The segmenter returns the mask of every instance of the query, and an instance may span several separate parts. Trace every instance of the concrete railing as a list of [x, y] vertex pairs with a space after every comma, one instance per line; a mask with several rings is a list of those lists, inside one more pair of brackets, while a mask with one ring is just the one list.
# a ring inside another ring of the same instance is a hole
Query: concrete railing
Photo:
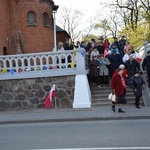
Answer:
[[139, 53], [143, 60], [147, 55], [147, 51], [150, 51], [150, 43], [148, 43], [146, 44], [138, 50]]
[[[71, 75], [86, 74], [88, 73], [86, 69], [85, 68], [85, 57], [84, 53], [85, 51], [82, 47], [81, 49], [71, 50], [60, 52], [50, 52], [34, 53], [24, 54], [12, 55], [0, 56], [0, 69], [1, 71], [0, 76], [0, 80], [16, 79], [44, 77], [57, 76]], [[63, 58], [63, 63], [62, 61]]]
[[[149, 102], [150, 96], [150, 91], [148, 87], [147, 78], [147, 73], [144, 73], [143, 76], [143, 78], [145, 82], [146, 86], [143, 91], [143, 99], [146, 106], [150, 106], [150, 100]], [[147, 55], [147, 51], [150, 51], [150, 43], [145, 42], [143, 47], [140, 48], [139, 51], [138, 51], [143, 60], [144, 60], [144, 59]], [[142, 72], [143, 70], [142, 69], [142, 65], [141, 68]]]
[[[44, 78], [52, 79], [53, 77], [57, 80], [57, 76], [63, 77], [64, 76], [69, 79], [69, 76], [75, 76], [74, 81], [69, 81], [75, 86], [71, 88], [75, 90], [67, 93], [74, 92], [73, 98], [68, 101], [73, 101], [72, 108], [87, 108], [91, 107], [91, 93], [87, 77], [88, 72], [85, 65], [85, 49], [81, 48], [82, 49], [71, 50], [60, 52], [50, 52], [36, 53], [24, 54], [14, 55], [0, 56], [0, 67], [1, 73], [0, 72], [1, 87], [9, 89], [9, 88], [14, 90], [9, 93], [4, 90], [1, 91], [5, 92], [0, 96], [0, 103], [4, 105], [8, 105], [9, 108], [11, 104], [6, 103], [5, 100], [9, 98], [15, 106], [19, 103], [22, 107], [22, 102], [24, 102], [27, 106], [32, 103], [34, 104], [39, 102], [39, 105], [42, 104], [41, 99], [44, 94], [45, 89], [41, 87], [39, 92], [33, 92], [32, 98], [27, 96], [29, 95], [24, 95], [24, 91], [30, 93], [29, 88], [28, 90], [29, 85], [34, 87], [45, 86], [49, 86], [50, 83], [45, 83]], [[38, 85], [36, 82], [36, 78], [43, 79], [41, 82], [42, 84]], [[63, 81], [59, 83], [59, 81], [55, 82], [54, 79], [51, 84], [61, 85]], [[63, 93], [60, 97], [60, 99], [68, 99], [65, 97]], [[61, 89], [59, 93], [59, 88], [57, 88], [58, 95], [63, 92]], [[20, 94], [18, 94], [16, 89], [22, 89]], [[18, 84], [17, 83], [22, 80], [26, 83], [22, 85], [22, 82]], [[64, 93], [68, 90], [65, 86], [64, 88]], [[12, 82], [9, 80], [14, 80], [12, 79], [17, 79]], [[63, 86], [67, 83], [63, 84]]]

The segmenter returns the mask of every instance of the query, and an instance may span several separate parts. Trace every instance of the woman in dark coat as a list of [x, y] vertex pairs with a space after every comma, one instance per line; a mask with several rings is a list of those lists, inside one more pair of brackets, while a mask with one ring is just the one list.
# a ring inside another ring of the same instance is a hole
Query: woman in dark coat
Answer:
[[131, 78], [134, 74], [135, 71], [140, 71], [140, 66], [138, 62], [136, 62], [138, 61], [134, 59], [132, 54], [131, 56], [130, 54], [129, 58], [130, 59], [126, 61], [125, 65], [128, 72], [128, 77]]
[[145, 87], [145, 84], [143, 78], [140, 76], [138, 71], [137, 71], [133, 73], [135, 74], [134, 75], [131, 79], [130, 85], [131, 84], [130, 86], [133, 90], [135, 97], [135, 104], [136, 108], [140, 108], [139, 105], [140, 98], [142, 97], [142, 89], [144, 85]]
[[126, 89], [126, 84], [124, 79], [122, 75], [123, 71], [121, 68], [120, 68], [117, 69], [117, 74], [112, 77], [111, 84], [112, 93], [116, 95], [116, 102], [112, 102], [113, 106], [112, 104], [112, 109], [115, 113], [115, 106], [117, 102], [118, 106], [118, 112], [123, 113], [126, 111], [123, 111], [121, 107], [123, 106], [121, 105], [126, 103], [126, 102], [125, 98], [124, 93]]
[[99, 65], [100, 65], [98, 60], [97, 57], [98, 56], [93, 56], [93, 58], [91, 62], [90, 63], [90, 74], [92, 81], [92, 83], [98, 85], [98, 87], [100, 87], [99, 74]]
[[120, 65], [123, 64], [122, 58], [121, 58], [120, 54], [117, 54], [115, 49], [114, 51], [113, 49], [113, 54], [111, 54], [108, 58], [111, 64], [110, 72], [110, 76], [112, 76], [114, 72], [117, 68], [119, 68]]

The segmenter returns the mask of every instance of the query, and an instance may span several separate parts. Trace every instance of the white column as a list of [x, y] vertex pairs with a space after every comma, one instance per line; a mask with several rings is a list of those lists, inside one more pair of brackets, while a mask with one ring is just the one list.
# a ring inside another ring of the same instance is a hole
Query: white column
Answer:
[[76, 75], [75, 80], [75, 88], [74, 97], [73, 108], [90, 108], [91, 106], [91, 93], [88, 80], [87, 77], [87, 75]]

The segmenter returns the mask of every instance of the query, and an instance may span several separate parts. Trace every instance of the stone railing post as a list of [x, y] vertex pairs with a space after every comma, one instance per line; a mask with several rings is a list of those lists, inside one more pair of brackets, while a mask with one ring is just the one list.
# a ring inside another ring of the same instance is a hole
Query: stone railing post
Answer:
[[85, 70], [85, 55], [84, 57], [85, 53], [84, 51], [86, 51], [82, 48], [76, 50], [84, 50], [80, 52], [77, 52], [76, 55], [76, 59], [77, 65], [76, 68], [77, 66], [77, 70]]

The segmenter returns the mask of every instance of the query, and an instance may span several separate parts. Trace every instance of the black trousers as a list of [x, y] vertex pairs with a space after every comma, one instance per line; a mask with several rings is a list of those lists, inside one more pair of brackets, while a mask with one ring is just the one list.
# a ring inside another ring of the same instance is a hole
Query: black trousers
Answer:
[[109, 83], [109, 76], [107, 75], [102, 75], [104, 76], [100, 76], [100, 80], [101, 84], [103, 84], [108, 85]]
[[92, 82], [98, 85], [100, 84], [99, 77], [100, 76], [95, 76], [93, 77], [92, 78]]
[[135, 96], [135, 104], [138, 108], [139, 104], [139, 103], [141, 96]]

